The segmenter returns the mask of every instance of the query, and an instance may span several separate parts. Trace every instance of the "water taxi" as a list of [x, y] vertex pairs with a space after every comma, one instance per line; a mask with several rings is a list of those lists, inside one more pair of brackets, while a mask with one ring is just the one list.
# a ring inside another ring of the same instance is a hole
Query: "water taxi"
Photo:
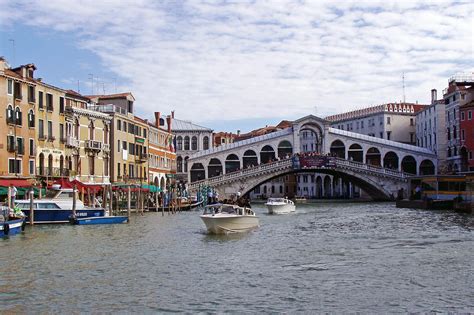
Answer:
[[9, 207], [5, 206], [0, 206], [0, 237], [13, 235], [19, 233], [25, 229], [25, 219], [24, 215], [23, 215], [20, 210], [20, 214], [17, 214], [17, 211], [12, 211]]
[[244, 232], [259, 227], [259, 219], [250, 208], [229, 204], [221, 204], [219, 203], [206, 206], [202, 215], [200, 216], [206, 226], [208, 232], [212, 234], [225, 234], [237, 232]]
[[270, 214], [283, 214], [293, 212], [297, 211], [294, 202], [286, 198], [269, 198], [265, 205], [267, 206], [268, 212]]

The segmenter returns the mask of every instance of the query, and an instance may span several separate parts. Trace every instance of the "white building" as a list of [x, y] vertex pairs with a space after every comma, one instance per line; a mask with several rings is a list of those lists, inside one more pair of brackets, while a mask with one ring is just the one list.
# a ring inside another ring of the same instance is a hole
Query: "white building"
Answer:
[[171, 117], [171, 130], [175, 137], [176, 141], [176, 169], [177, 179], [186, 182], [188, 178], [188, 169], [187, 160], [191, 155], [203, 150], [207, 150], [211, 148], [213, 144], [213, 130], [209, 128], [197, 125], [189, 121], [175, 119], [173, 110]]
[[326, 117], [331, 123], [332, 127], [340, 129], [363, 134], [384, 139], [410, 144], [415, 144], [416, 140], [416, 132], [415, 125], [416, 113], [425, 107], [424, 105], [409, 103], [390, 103], [339, 114]]
[[447, 153], [446, 144], [446, 132], [445, 109], [445, 103], [444, 99], [440, 100], [437, 100], [437, 92], [435, 88], [431, 92], [431, 105], [425, 107], [416, 114], [416, 130], [417, 146], [426, 148], [434, 152], [438, 157], [438, 170], [443, 170], [446, 160]]

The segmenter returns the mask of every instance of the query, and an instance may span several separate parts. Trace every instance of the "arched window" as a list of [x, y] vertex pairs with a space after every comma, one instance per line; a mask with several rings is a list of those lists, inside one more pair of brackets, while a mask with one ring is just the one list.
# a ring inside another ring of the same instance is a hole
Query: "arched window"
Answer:
[[195, 136], [192, 137], [191, 145], [191, 149], [195, 151], [198, 150], [197, 137]]
[[32, 109], [30, 109], [28, 115], [28, 127], [32, 128], [35, 127], [35, 117], [34, 113]]
[[181, 156], [180, 155], [177, 159], [177, 171], [178, 173], [182, 173], [183, 169], [183, 160]]
[[8, 105], [7, 109], [7, 113], [6, 115], [7, 119], [7, 123], [14, 123], [13, 113], [13, 109], [12, 105]]
[[19, 107], [16, 107], [15, 112], [15, 124], [20, 125], [22, 125], [22, 115], [21, 111]]
[[76, 118], [75, 120], [74, 127], [74, 135], [76, 139], [79, 139], [80, 137], [80, 126], [79, 119]]
[[184, 150], [190, 150], [190, 140], [189, 136], [186, 136], [184, 139]]
[[177, 150], [183, 150], [183, 138], [180, 136], [178, 136], [177, 139]]
[[203, 139], [203, 150], [208, 150], [209, 148], [209, 137], [205, 136]]

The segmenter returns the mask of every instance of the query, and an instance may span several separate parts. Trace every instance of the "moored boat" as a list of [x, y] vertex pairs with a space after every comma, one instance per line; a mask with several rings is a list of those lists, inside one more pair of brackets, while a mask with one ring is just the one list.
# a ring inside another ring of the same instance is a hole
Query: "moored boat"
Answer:
[[244, 232], [259, 227], [259, 219], [251, 209], [230, 204], [221, 204], [219, 203], [206, 206], [202, 215], [200, 216], [206, 226], [208, 232], [214, 234], [224, 234], [238, 232]]
[[22, 232], [25, 228], [25, 217], [22, 215], [17, 215], [6, 206], [2, 206], [0, 210], [0, 237], [14, 235]]
[[270, 214], [283, 214], [293, 212], [297, 211], [294, 202], [286, 198], [269, 198], [265, 205], [267, 206], [268, 212]]
[[77, 225], [89, 225], [108, 224], [120, 224], [128, 222], [128, 217], [126, 216], [98, 216], [98, 217], [76, 218], [71, 218], [71, 223]]
[[[49, 191], [45, 198], [41, 199], [35, 199], [33, 204], [34, 214], [34, 223], [68, 223], [69, 219], [72, 215], [73, 193], [73, 189], [54, 189]], [[83, 218], [105, 216], [105, 209], [101, 208], [86, 207], [78, 197], [76, 200], [76, 218]], [[30, 220], [30, 200], [16, 200], [15, 205], [24, 212], [28, 220]]]

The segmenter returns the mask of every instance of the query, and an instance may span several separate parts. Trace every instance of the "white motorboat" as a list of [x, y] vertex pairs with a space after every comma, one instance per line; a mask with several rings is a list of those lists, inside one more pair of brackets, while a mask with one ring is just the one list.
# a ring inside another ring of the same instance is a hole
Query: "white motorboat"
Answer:
[[230, 204], [221, 204], [219, 203], [206, 206], [202, 215], [200, 216], [206, 226], [208, 232], [215, 234], [224, 234], [236, 232], [244, 232], [250, 230], [259, 226], [259, 219], [251, 209]]
[[266, 204], [268, 211], [269, 214], [281, 214], [293, 212], [296, 210], [294, 202], [286, 198], [269, 198]]

